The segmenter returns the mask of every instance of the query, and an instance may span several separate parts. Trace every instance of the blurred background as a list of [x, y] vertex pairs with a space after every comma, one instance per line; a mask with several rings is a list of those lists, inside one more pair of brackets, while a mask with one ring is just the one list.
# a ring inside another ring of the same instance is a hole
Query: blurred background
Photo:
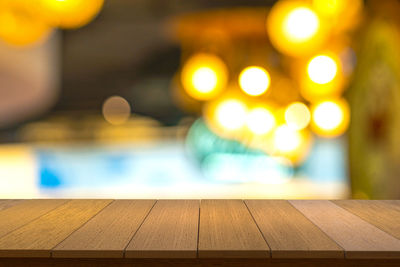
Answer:
[[400, 0], [354, 0], [169, 0], [0, 0], [0, 198], [76, 197], [147, 198], [356, 198], [369, 199], [400, 198], [400, 36]]

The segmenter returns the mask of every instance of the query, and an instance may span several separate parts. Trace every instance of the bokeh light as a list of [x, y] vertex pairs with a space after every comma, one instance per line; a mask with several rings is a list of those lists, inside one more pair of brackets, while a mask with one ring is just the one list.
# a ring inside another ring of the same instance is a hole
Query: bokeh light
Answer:
[[198, 69], [193, 73], [192, 82], [199, 92], [204, 93], [206, 93], [205, 94], [210, 92], [216, 87], [218, 78], [216, 72], [210, 68], [208, 67], [202, 67]]
[[258, 96], [266, 92], [270, 85], [270, 76], [268, 72], [264, 68], [256, 66], [251, 66], [246, 68], [240, 73], [239, 78], [239, 84], [242, 90], [247, 94], [251, 96]]
[[42, 19], [35, 14], [34, 1], [29, 1], [13, 0], [11, 1], [0, 1], [0, 38], [9, 44], [19, 46], [27, 45], [44, 40], [48, 36], [51, 29]]
[[245, 124], [246, 118], [246, 114], [247, 112], [246, 107], [241, 101], [234, 99], [230, 99], [220, 102], [216, 109], [216, 117], [217, 121], [221, 127], [227, 130], [237, 130], [241, 128]]
[[253, 134], [260, 135], [266, 134], [270, 132], [275, 126], [276, 125], [276, 121], [273, 113], [268, 108], [264, 107], [256, 107], [249, 111], [246, 118], [246, 123], [247, 127]]
[[285, 153], [291, 152], [299, 148], [301, 144], [302, 140], [302, 138], [299, 132], [293, 129], [286, 125], [281, 125], [275, 130], [274, 137], [274, 146], [278, 152]]
[[223, 61], [215, 55], [207, 54], [197, 54], [187, 60], [181, 72], [181, 81], [184, 88], [188, 95], [197, 100], [208, 100], [213, 98], [223, 91], [227, 83], [228, 77], [228, 70]]
[[328, 100], [318, 103], [313, 107], [312, 112], [312, 128], [318, 135], [326, 137], [332, 137], [337, 136], [341, 134], [347, 129], [349, 122], [349, 108], [347, 102], [343, 99], [338, 100]]
[[103, 5], [104, 0], [39, 0], [39, 6], [41, 14], [43, 17], [50, 25], [63, 28], [76, 28], [81, 27], [85, 25], [91, 21], [100, 11]]
[[280, 126], [276, 128], [273, 134], [272, 143], [273, 148], [272, 153], [277, 156], [283, 157], [291, 161], [292, 164], [298, 165], [302, 163], [306, 159], [312, 145], [312, 137], [309, 131], [305, 130], [298, 131], [289, 126], [285, 124], [281, 124]]
[[309, 101], [315, 103], [330, 98], [338, 98], [345, 88], [346, 77], [343, 72], [343, 68], [342, 63], [338, 56], [333, 51], [326, 51], [326, 52], [318, 54], [309, 59], [308, 62], [304, 62], [304, 66], [299, 67], [302, 71], [298, 74], [300, 81], [300, 92], [303, 97]]
[[276, 3], [270, 11], [267, 21], [267, 28], [271, 42], [280, 52], [293, 56], [302, 56], [316, 50], [323, 42], [326, 36], [326, 31], [322, 25], [318, 15], [305, 2], [288, 0], [283, 0]]
[[129, 118], [131, 114], [131, 107], [127, 100], [120, 96], [111, 96], [105, 100], [103, 104], [102, 111], [104, 118], [106, 121], [113, 125], [120, 125], [126, 122]]
[[327, 55], [319, 55], [314, 57], [309, 61], [309, 62], [307, 66], [307, 72], [310, 79], [314, 82], [318, 84], [325, 84], [331, 82], [335, 77], [337, 73], [338, 69], [338, 67], [336, 61], [331, 57]]
[[287, 125], [292, 128], [296, 130], [301, 130], [307, 127], [310, 122], [311, 116], [309, 109], [304, 103], [298, 102], [294, 102], [287, 107], [285, 111], [285, 120]]
[[304, 7], [300, 7], [293, 10], [289, 13], [285, 19], [283, 26], [284, 28], [284, 32], [288, 40], [295, 42], [301, 42], [305, 40], [309, 39], [314, 35], [315, 35], [318, 29], [319, 25], [319, 20], [317, 16], [311, 9]]

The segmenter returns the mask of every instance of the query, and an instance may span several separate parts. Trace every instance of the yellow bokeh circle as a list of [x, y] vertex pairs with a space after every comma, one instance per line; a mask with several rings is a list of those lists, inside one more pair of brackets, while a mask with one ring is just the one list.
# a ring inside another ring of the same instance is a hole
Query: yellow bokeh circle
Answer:
[[239, 84], [242, 91], [251, 96], [258, 96], [266, 92], [270, 85], [270, 76], [268, 72], [264, 68], [256, 66], [251, 66], [246, 68], [240, 73], [239, 78]]
[[181, 82], [188, 95], [197, 100], [208, 100], [213, 98], [220, 94], [225, 89], [228, 79], [228, 71], [224, 62], [218, 57], [214, 55], [201, 53], [193, 56], [186, 61], [181, 72]]
[[260, 106], [252, 109], [248, 112], [246, 119], [246, 125], [250, 132], [255, 135], [264, 135], [269, 133], [276, 125], [276, 120], [274, 115], [270, 108], [266, 106]]
[[284, 0], [276, 3], [270, 11], [267, 21], [267, 29], [271, 43], [273, 44], [276, 49], [285, 54], [292, 56], [300, 56], [307, 55], [317, 50], [324, 42], [327, 36], [327, 32], [326, 28], [316, 12], [306, 3], [302, 1]]
[[309, 60], [302, 69], [305, 70], [300, 75], [300, 92], [303, 97], [309, 101], [313, 102], [317, 102], [323, 99], [334, 97], [338, 97], [343, 92], [345, 79], [343, 72], [342, 64], [339, 58], [332, 52], [327, 52], [325, 53], [317, 54]]
[[325, 100], [315, 104], [312, 109], [312, 121], [311, 125], [314, 132], [319, 135], [325, 137], [333, 137], [338, 136], [344, 133], [347, 129], [349, 124], [350, 116], [350, 111], [348, 103], [343, 99], [333, 99], [329, 100]]

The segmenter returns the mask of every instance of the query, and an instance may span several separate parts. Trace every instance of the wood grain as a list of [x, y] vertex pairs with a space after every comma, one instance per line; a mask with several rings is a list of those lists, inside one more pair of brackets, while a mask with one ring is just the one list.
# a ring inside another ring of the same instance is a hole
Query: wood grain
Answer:
[[337, 200], [332, 202], [345, 209], [358, 216], [364, 220], [374, 225], [382, 230], [399, 239], [400, 239], [400, 209], [393, 206], [390, 202], [384, 201], [353, 200]]
[[285, 200], [246, 200], [245, 202], [249, 209], [271, 250], [271, 254], [272, 258], [343, 258], [344, 254], [343, 250], [323, 232], [289, 203]]
[[11, 207], [16, 205], [22, 202], [24, 200], [16, 199], [10, 199], [6, 200], [0, 200], [0, 211], [3, 210], [4, 210]]
[[400, 259], [320, 259], [296, 259], [248, 258], [242, 258], [231, 259], [225, 258], [201, 259], [197, 258], [191, 259], [151, 259], [129, 258], [94, 258], [90, 259], [86, 258], [28, 258], [2, 258], [0, 261], [0, 266], [9, 267], [99, 267], [400, 267]]
[[67, 202], [67, 200], [55, 200], [51, 199], [45, 200], [38, 200], [27, 200], [22, 202], [17, 205], [8, 208], [0, 211], [0, 237], [1, 237], [22, 226], [41, 216], [63, 204]]
[[71, 235], [56, 247], [52, 252], [52, 257], [77, 258], [123, 258], [125, 248], [135, 233], [154, 204], [155, 200], [117, 200], [105, 208], [82, 227]]
[[197, 254], [197, 241], [198, 231], [199, 209], [199, 200], [160, 200], [155, 205], [127, 247], [125, 253], [125, 257], [146, 258], [195, 258]]
[[291, 200], [290, 203], [300, 211], [344, 249], [346, 258], [400, 258], [400, 241], [383, 231], [370, 224], [353, 214], [327, 200]]
[[270, 257], [270, 253], [269, 248], [243, 201], [239, 200], [201, 200], [198, 253], [200, 258], [221, 258], [225, 257], [230, 258], [266, 258]]
[[[50, 251], [53, 248], [86, 222], [113, 200], [71, 200], [27, 224], [0, 238], [0, 257], [50, 257]], [[23, 217], [24, 213], [19, 215]], [[37, 204], [42, 203], [40, 200]]]

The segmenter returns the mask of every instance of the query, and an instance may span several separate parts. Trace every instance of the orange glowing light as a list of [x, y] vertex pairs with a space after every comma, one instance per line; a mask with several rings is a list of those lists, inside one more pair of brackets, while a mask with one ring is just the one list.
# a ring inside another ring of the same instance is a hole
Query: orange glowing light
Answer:
[[268, 72], [264, 68], [256, 66], [246, 67], [240, 74], [239, 77], [239, 84], [242, 90], [247, 94], [251, 96], [258, 96], [266, 92], [270, 85], [270, 76]]
[[319, 54], [310, 59], [304, 68], [304, 73], [301, 74], [301, 87], [300, 92], [304, 98], [312, 102], [320, 101], [322, 99], [339, 96], [342, 92], [344, 88], [344, 83], [345, 79], [341, 62], [335, 54], [331, 52]]
[[0, 1], [0, 38], [9, 44], [19, 46], [29, 45], [43, 40], [50, 34], [51, 28], [34, 12], [34, 3], [30, 1], [13, 0], [11, 1]]
[[208, 100], [214, 98], [224, 90], [228, 80], [228, 73], [226, 65], [221, 59], [214, 55], [208, 54], [197, 54], [187, 60], [184, 65], [181, 74], [181, 81], [184, 88], [188, 95], [197, 100]]
[[100, 11], [103, 5], [104, 0], [39, 0], [40, 11], [43, 17], [50, 25], [69, 29], [74, 28], [78, 28], [83, 26], [90, 22]]
[[347, 103], [343, 98], [338, 100], [326, 100], [318, 103], [313, 106], [312, 111], [312, 123], [311, 125], [314, 132], [321, 136], [326, 137], [334, 137], [343, 134], [347, 129], [349, 122], [350, 116], [350, 112], [349, 107]]
[[258, 135], [264, 135], [269, 133], [275, 127], [276, 123], [275, 117], [273, 113], [269, 108], [260, 106], [261, 107], [256, 107], [250, 110], [247, 115], [246, 119], [246, 123], [247, 127], [253, 134]]
[[230, 130], [237, 130], [241, 128], [245, 124], [246, 114], [246, 107], [241, 101], [233, 99], [229, 99], [231, 100], [226, 100], [221, 102], [217, 107], [216, 112], [216, 117], [217, 121], [223, 129]]
[[305, 2], [293, 0], [283, 0], [276, 3], [271, 10], [267, 20], [267, 28], [271, 42], [280, 52], [293, 56], [301, 56], [310, 53], [320, 47], [326, 37], [326, 30], [323, 26], [318, 14], [313, 11]]

